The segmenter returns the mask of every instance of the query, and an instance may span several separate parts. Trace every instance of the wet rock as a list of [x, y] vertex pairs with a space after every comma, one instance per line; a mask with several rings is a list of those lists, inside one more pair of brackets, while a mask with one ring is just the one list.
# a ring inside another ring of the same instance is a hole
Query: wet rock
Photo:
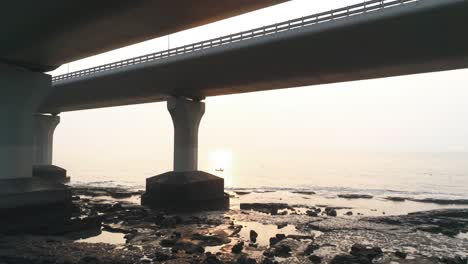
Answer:
[[206, 258], [203, 262], [203, 264], [224, 264], [224, 262], [220, 260], [214, 255], [211, 254], [206, 257]]
[[258, 246], [258, 244], [256, 243], [249, 243], [249, 247], [257, 248]]
[[339, 194], [338, 196], [339, 198], [352, 199], [369, 199], [373, 198], [373, 196], [364, 194]]
[[307, 191], [303, 190], [305, 191], [292, 191], [292, 193], [307, 195], [311, 195], [316, 194], [315, 192], [311, 191]]
[[280, 262], [271, 259], [269, 258], [265, 258], [264, 260], [263, 258], [262, 264], [277, 264]]
[[341, 254], [343, 255], [338, 255], [333, 258], [330, 263], [333, 264], [372, 264], [372, 262], [368, 259], [367, 258], [362, 256], [357, 256], [349, 255]]
[[243, 249], [244, 243], [245, 242], [241, 241], [239, 242], [232, 247], [231, 252], [235, 254], [237, 254], [241, 253]]
[[286, 237], [289, 238], [296, 240], [312, 240], [316, 237], [313, 235], [294, 235], [291, 234], [286, 236]]
[[151, 256], [153, 261], [156, 261], [161, 262], [169, 260], [174, 258], [174, 257], [168, 254], [161, 252], [156, 252]]
[[236, 264], [255, 264], [257, 263], [255, 259], [244, 257], [246, 256], [242, 256], [237, 259]]
[[350, 254], [354, 256], [361, 257], [365, 257], [371, 261], [375, 258], [383, 255], [383, 253], [380, 247], [374, 246], [376, 247], [370, 247], [363, 245], [359, 244], [355, 244], [351, 247], [351, 251]]
[[314, 217], [318, 217], [318, 213], [316, 211], [308, 210], [307, 209], [306, 214], [309, 216]]
[[459, 256], [452, 258], [450, 258], [446, 257], [439, 260], [443, 263], [450, 264], [464, 264], [468, 263], [468, 258], [463, 258]]
[[461, 232], [466, 232], [468, 229], [468, 209], [443, 209], [439, 210], [435, 210], [411, 213], [407, 215], [393, 216], [387, 216], [367, 218], [362, 220], [377, 223], [381, 223], [393, 225], [398, 225], [408, 227], [417, 230], [433, 233], [441, 233], [453, 237], [457, 235]]
[[320, 248], [319, 245], [312, 243], [308, 245], [304, 252], [305, 255], [310, 255], [316, 250]]
[[408, 199], [409, 198], [403, 197], [387, 197], [384, 199], [397, 202], [402, 202]]
[[353, 214], [353, 212], [351, 211], [349, 211], [345, 213], [345, 215], [350, 216], [354, 215]]
[[250, 238], [250, 242], [251, 240], [254, 244], [257, 240], [258, 234], [256, 231], [252, 230], [250, 230], [250, 235], [249, 233]]
[[172, 252], [176, 252], [183, 251], [187, 254], [200, 254], [204, 253], [204, 248], [199, 245], [195, 244], [191, 242], [184, 242], [178, 241], [180, 242], [176, 242], [175, 244], [172, 248]]
[[291, 208], [288, 204], [282, 203], [241, 203], [240, 205], [240, 209], [243, 210], [252, 210], [264, 213], [268, 213], [272, 215], [276, 215], [278, 214], [278, 210], [285, 209], [291, 209]]
[[439, 199], [431, 198], [427, 198], [425, 199], [409, 199], [409, 200], [417, 202], [426, 203], [432, 203], [442, 205], [468, 205], [468, 199]]
[[393, 254], [396, 254], [394, 255], [401, 259], [406, 259], [407, 255], [407, 253], [399, 251], [397, 251]]
[[203, 235], [196, 233], [191, 236], [192, 240], [195, 240], [202, 241], [204, 246], [216, 246], [224, 244], [229, 243], [231, 240], [224, 237], [224, 238], [220, 236], [214, 235], [209, 235], [211, 236], [205, 235]]
[[232, 226], [232, 230], [233, 228], [234, 230], [229, 236], [229, 237], [233, 237], [238, 235], [239, 234], [243, 227], [242, 225], [235, 225], [237, 226]]
[[234, 192], [238, 195], [246, 195], [251, 193], [252, 192], [244, 191], [236, 191]]
[[78, 261], [78, 264], [99, 264], [101, 263], [98, 258], [91, 256], [86, 256], [82, 258]]
[[287, 226], [289, 224], [285, 222], [281, 222], [283, 223], [278, 223], [277, 226], [278, 229], [281, 229]]
[[335, 208], [330, 207], [326, 207], [328, 208], [325, 208], [324, 213], [329, 216], [335, 217], [337, 216], [337, 212]]
[[270, 257], [279, 257], [286, 258], [291, 256], [291, 248], [287, 245], [282, 244], [280, 245], [276, 245], [272, 248], [269, 249], [263, 253], [265, 256]]
[[270, 247], [271, 246], [272, 246], [276, 244], [282, 240], [286, 238], [287, 237], [283, 234], [276, 234], [276, 236], [275, 237], [271, 237], [269, 240]]
[[102, 226], [102, 230], [113, 233], [125, 233], [123, 234], [131, 233], [131, 231], [122, 227], [118, 225], [111, 225], [103, 224]]
[[322, 258], [316, 255], [311, 255], [308, 257], [311, 262], [315, 264], [321, 263], [322, 262]]
[[171, 247], [175, 246], [175, 245], [177, 241], [176, 239], [164, 239], [160, 241], [160, 245], [163, 247]]

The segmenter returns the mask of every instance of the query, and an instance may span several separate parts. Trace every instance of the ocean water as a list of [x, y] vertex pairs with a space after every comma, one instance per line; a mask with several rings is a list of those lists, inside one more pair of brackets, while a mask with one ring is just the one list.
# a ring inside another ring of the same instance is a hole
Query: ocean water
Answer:
[[[468, 153], [342, 153], [338, 154], [326, 153], [314, 153], [309, 156], [285, 160], [268, 160], [260, 158], [256, 161], [233, 158], [223, 164], [225, 168], [222, 172], [217, 169], [217, 164], [204, 163], [200, 169], [225, 178], [226, 190], [246, 189], [251, 190], [266, 190], [283, 191], [305, 189], [324, 194], [349, 193], [364, 193], [376, 196], [401, 196], [419, 198], [434, 198], [457, 199], [468, 198]], [[95, 185], [121, 185], [144, 188], [146, 178], [166, 171], [155, 171], [150, 174], [152, 164], [137, 167], [117, 162], [111, 166], [90, 169], [83, 164], [75, 163], [72, 169], [67, 168], [72, 178], [72, 183], [83, 183]]]

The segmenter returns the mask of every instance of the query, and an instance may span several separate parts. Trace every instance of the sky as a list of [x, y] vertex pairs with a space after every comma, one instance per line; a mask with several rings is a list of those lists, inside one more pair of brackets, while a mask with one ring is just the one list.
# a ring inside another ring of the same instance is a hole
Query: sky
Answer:
[[[311, 155], [318, 153], [391, 152], [468, 152], [468, 90], [465, 86], [468, 80], [468, 70], [453, 71], [287, 89], [207, 98], [205, 115], [202, 120], [199, 133], [199, 168], [208, 170], [217, 167], [244, 166], [248, 171], [248, 164], [261, 164], [267, 168], [274, 168], [276, 164], [286, 161], [292, 166], [303, 166]], [[172, 122], [165, 103], [154, 103], [65, 113], [61, 113], [61, 123], [56, 130], [54, 141], [54, 163], [66, 168], [74, 174], [89, 175], [112, 172], [117, 175], [153, 175], [172, 169], [173, 130]], [[141, 43], [70, 63], [59, 68], [52, 75], [61, 74], [179, 46], [336, 8], [363, 1], [345, 0], [294, 0], [289, 2], [196, 28]]]

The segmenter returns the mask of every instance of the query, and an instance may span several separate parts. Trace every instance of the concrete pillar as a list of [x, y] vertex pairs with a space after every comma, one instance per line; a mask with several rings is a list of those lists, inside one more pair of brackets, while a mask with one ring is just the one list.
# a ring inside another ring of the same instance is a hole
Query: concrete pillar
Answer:
[[198, 130], [201, 119], [205, 111], [205, 105], [203, 102], [195, 101], [184, 98], [170, 98], [167, 102], [167, 107], [172, 117], [174, 129], [174, 172], [197, 171], [198, 159]]
[[35, 123], [34, 138], [34, 154], [33, 165], [52, 165], [53, 151], [53, 137], [55, 129], [60, 121], [60, 117], [56, 115], [48, 115], [36, 114], [34, 118]]
[[202, 171], [198, 171], [198, 130], [201, 119], [205, 111], [205, 103], [184, 98], [170, 98], [167, 102], [167, 107], [172, 117], [174, 128], [174, 170], [151, 177], [146, 179], [146, 189], [141, 198], [142, 205], [169, 211], [179, 211], [222, 210], [229, 209], [229, 196], [224, 191], [224, 179]]
[[0, 169], [0, 180], [5, 179], [11, 179], [32, 178], [34, 116], [39, 106], [42, 101], [52, 88], [50, 76], [42, 73], [31, 72], [24, 69], [2, 64], [0, 64]]

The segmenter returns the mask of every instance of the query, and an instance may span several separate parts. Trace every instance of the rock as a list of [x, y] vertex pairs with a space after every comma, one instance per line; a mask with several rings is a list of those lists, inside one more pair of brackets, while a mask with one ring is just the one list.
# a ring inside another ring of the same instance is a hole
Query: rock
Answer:
[[289, 246], [285, 245], [274, 246], [272, 253], [274, 256], [279, 257], [286, 258], [291, 256], [291, 248]]
[[384, 199], [397, 202], [402, 202], [408, 199], [409, 198], [401, 197], [387, 197]]
[[244, 191], [236, 191], [234, 192], [238, 195], [246, 195], [251, 193], [252, 192]]
[[244, 243], [245, 242], [241, 241], [239, 242], [235, 245], [232, 247], [231, 252], [235, 254], [237, 254], [241, 253], [243, 249]]
[[393, 254], [396, 254], [394, 255], [401, 259], [406, 259], [407, 255], [408, 254], [400, 251], [397, 251]]
[[160, 245], [163, 247], [172, 247], [176, 244], [177, 240], [175, 239], [164, 239], [160, 241]]
[[349, 255], [341, 254], [343, 255], [338, 255], [333, 258], [330, 263], [333, 264], [372, 264], [372, 262], [368, 259], [366, 257]]
[[246, 256], [242, 256], [237, 259], [236, 264], [255, 264], [257, 263], [255, 259], [244, 257]]
[[244, 227], [241, 225], [238, 225], [234, 226], [231, 228], [235, 230], [229, 235], [229, 237], [233, 237], [238, 235], [242, 229]]
[[206, 258], [203, 262], [203, 264], [224, 264], [224, 262], [220, 260], [214, 255], [211, 254], [206, 257]]
[[312, 263], [317, 264], [322, 262], [322, 258], [316, 255], [311, 255], [310, 254], [309, 259]]
[[292, 235], [288, 235], [285, 237], [290, 238], [296, 240], [301, 240], [308, 239], [312, 240], [316, 237], [313, 235], [294, 235], [290, 234]]
[[345, 215], [350, 216], [354, 215], [353, 214], [353, 212], [351, 211], [349, 211], [345, 213]]
[[314, 217], [318, 217], [318, 215], [316, 211], [308, 210], [307, 209], [306, 214], [309, 216]]
[[369, 199], [373, 198], [373, 196], [364, 194], [342, 194], [338, 195], [338, 197], [348, 199]]
[[409, 200], [417, 202], [426, 203], [432, 203], [442, 205], [468, 205], [468, 199], [439, 199], [431, 198], [427, 198], [425, 199], [409, 199]]
[[223, 239], [223, 237], [215, 235], [210, 236], [206, 235], [203, 235], [196, 233], [191, 236], [192, 240], [195, 240], [202, 241], [204, 246], [216, 246], [228, 243], [232, 240], [226, 238], [225, 236]]
[[315, 192], [311, 191], [292, 191], [292, 193], [307, 195], [311, 195], [316, 194]]
[[98, 258], [91, 256], [86, 256], [82, 258], [78, 261], [78, 264], [99, 264], [101, 263]]
[[468, 259], [457, 256], [458, 257], [453, 258], [449, 258], [447, 257], [443, 258], [440, 260], [442, 263], [451, 264], [464, 264], [468, 263]]
[[167, 254], [162, 252], [155, 252], [153, 256], [152, 255], [152, 260], [155, 261], [161, 262], [166, 261], [174, 258], [173, 257], [173, 256]]
[[371, 263], [374, 258], [384, 255], [380, 247], [374, 246], [376, 247], [368, 247], [364, 245], [359, 244], [355, 244], [351, 247], [351, 251], [350, 254], [354, 256], [363, 257], [365, 257], [371, 261]]
[[204, 253], [204, 248], [196, 244], [189, 242], [180, 242], [180, 241], [176, 243], [175, 244], [172, 248], [172, 252], [178, 252], [183, 250], [187, 254], [200, 254]]
[[278, 229], [281, 229], [287, 226], [289, 224], [285, 222], [281, 222], [283, 223], [278, 223], [277, 226]]
[[288, 204], [282, 203], [241, 203], [240, 205], [240, 209], [243, 210], [251, 210], [260, 212], [264, 213], [268, 213], [272, 215], [276, 215], [278, 214], [278, 210], [285, 209], [291, 209], [291, 208]]
[[250, 230], [250, 241], [253, 241], [251, 242], [256, 243], [257, 237], [258, 237], [258, 233], [253, 230]]
[[262, 264], [277, 264], [280, 262], [276, 261], [275, 261], [269, 258], [265, 258], [264, 260], [263, 258]]
[[307, 247], [304, 252], [305, 255], [310, 255], [316, 250], [320, 248], [319, 245], [312, 243], [310, 243]]
[[326, 207], [324, 211], [326, 215], [334, 217], [338, 216], [337, 215], [336, 209], [331, 207]]
[[443, 209], [410, 213], [406, 215], [374, 217], [363, 219], [366, 221], [394, 225], [399, 225], [414, 229], [432, 233], [441, 233], [448, 236], [454, 237], [468, 229], [468, 221], [465, 220], [468, 218], [468, 209], [464, 208], [465, 209]]
[[269, 240], [270, 246], [272, 246], [279, 242], [280, 241], [286, 238], [287, 237], [283, 234], [276, 234], [276, 236], [275, 237], [271, 237]]

